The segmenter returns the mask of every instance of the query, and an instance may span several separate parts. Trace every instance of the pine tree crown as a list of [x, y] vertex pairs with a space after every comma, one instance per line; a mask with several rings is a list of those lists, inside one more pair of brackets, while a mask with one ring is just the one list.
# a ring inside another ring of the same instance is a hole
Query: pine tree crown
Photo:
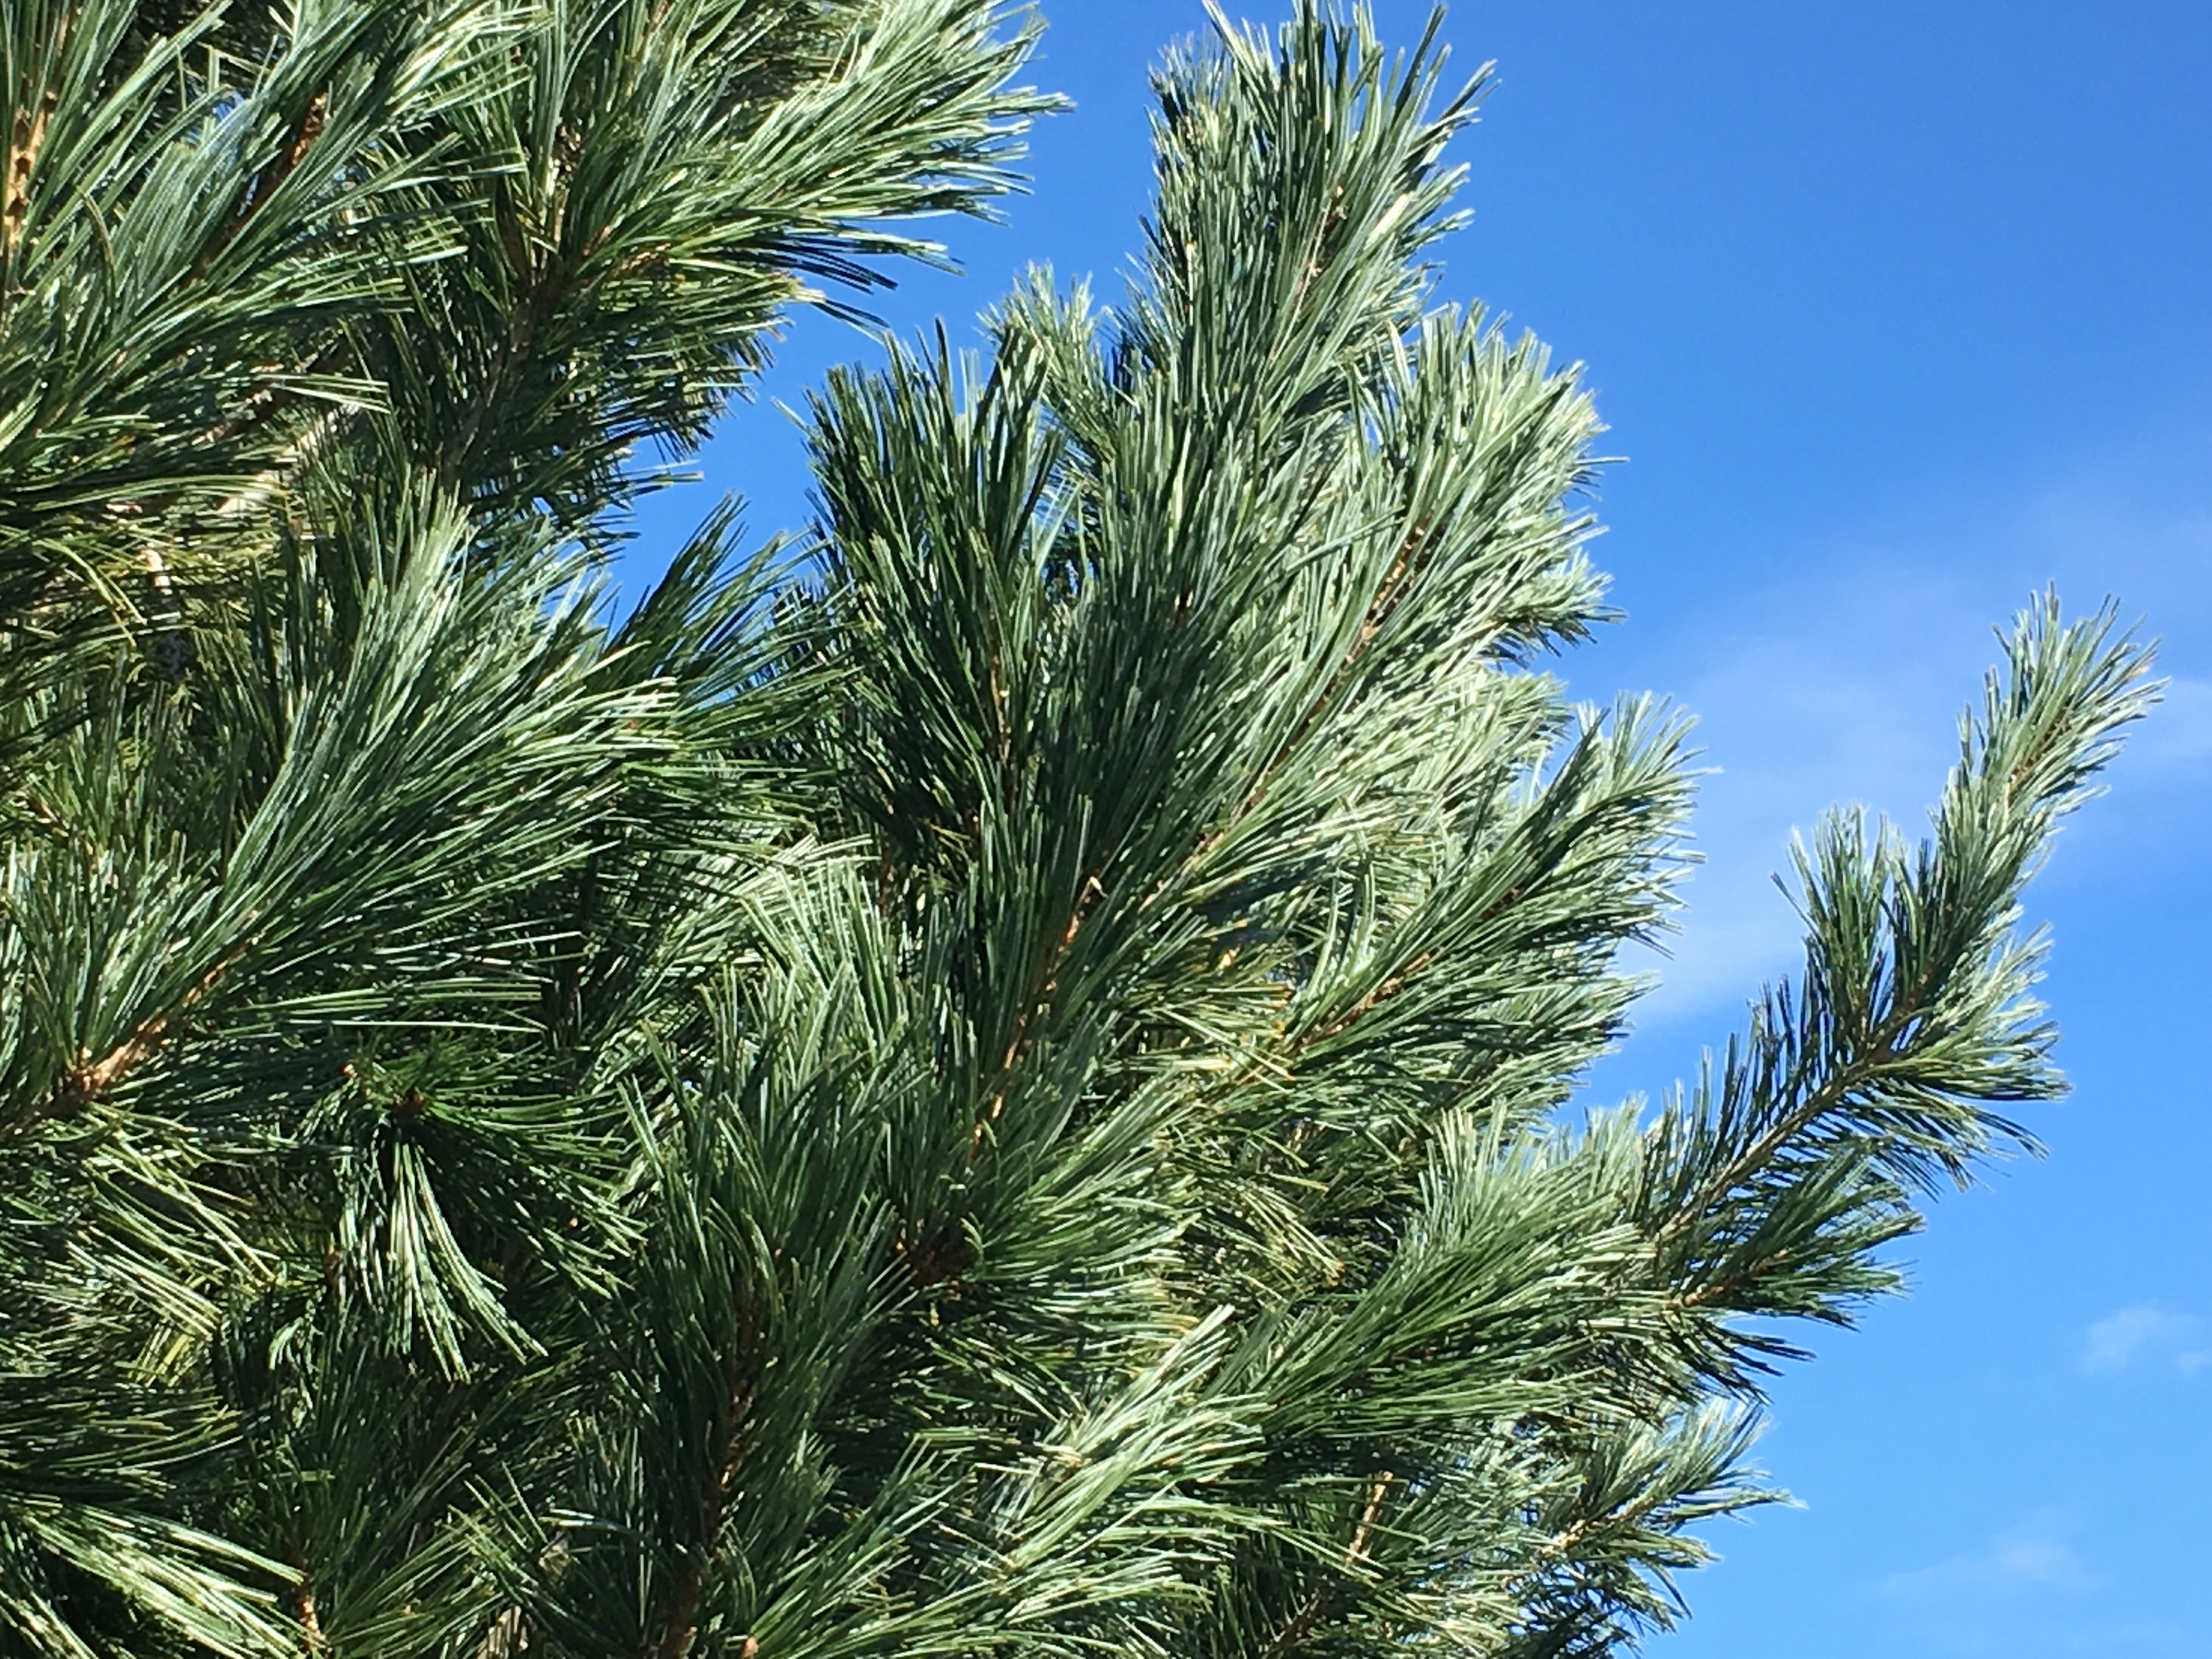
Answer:
[[1673, 926], [1693, 784], [1686, 720], [1650, 699], [1577, 706], [1544, 665], [1611, 616], [1586, 552], [1598, 416], [1576, 370], [1438, 293], [1435, 263], [1486, 76], [1448, 82], [1437, 23], [1407, 53], [1314, 0], [1272, 34], [1225, 19], [1156, 75], [1156, 193], [1127, 293], [1111, 307], [1032, 272], [962, 353], [940, 331], [823, 384], [807, 416], [817, 521], [748, 554], [734, 503], [715, 512], [626, 615], [607, 574], [641, 448], [695, 446], [798, 304], [853, 307], [893, 258], [939, 258], [917, 216], [988, 210], [1046, 97], [1017, 87], [1033, 25], [980, 0], [318, 0], [216, 8], [26, 0], [0, 20], [11, 121], [0, 250], [0, 1647], [55, 1656], [1157, 1656], [1256, 1659], [1427, 1649], [1529, 1659], [1610, 1653], [1676, 1620], [1703, 1522], [1774, 1498], [1749, 1462], [1766, 1375], [1884, 1291], [1927, 1195], [2032, 1138], [2018, 1115], [2060, 1091], [2023, 888], [2154, 689], [2110, 606], [2072, 623], [2039, 595], [2011, 629], [1923, 836], [1838, 812], [1796, 850], [1803, 966], [1755, 999], [1745, 1029], [1657, 1103], [1574, 1109], [1644, 988], [1620, 952]]

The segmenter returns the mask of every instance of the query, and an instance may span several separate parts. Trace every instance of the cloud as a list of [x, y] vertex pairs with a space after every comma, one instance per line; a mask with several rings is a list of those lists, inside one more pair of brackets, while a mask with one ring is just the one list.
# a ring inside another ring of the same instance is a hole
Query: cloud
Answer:
[[2098, 1581], [2065, 1538], [2066, 1519], [2059, 1511], [2045, 1510], [1994, 1536], [1983, 1548], [1889, 1577], [1881, 1586], [1886, 1596], [1900, 1601], [1936, 1603], [1954, 1609], [1960, 1602], [2009, 1600], [2040, 1591], [2080, 1591], [2095, 1587]]
[[1905, 571], [1875, 592], [1814, 600], [1796, 586], [1735, 618], [1676, 690], [1698, 720], [1704, 767], [1693, 830], [1703, 862], [1685, 886], [1681, 930], [1656, 963], [1632, 952], [1631, 966], [1658, 968], [1662, 983], [1639, 1015], [1650, 1024], [1694, 1013], [1734, 1012], [1764, 979], [1796, 970], [1804, 926], [1773, 877], [1788, 871], [1792, 832], [1808, 832], [1832, 803], [1862, 803], [1917, 836], [1955, 751], [1955, 720], [1990, 657], [1986, 607], [1954, 592], [1936, 574]]
[[2118, 1374], [2142, 1362], [2163, 1362], [2188, 1375], [2212, 1363], [2212, 1355], [2198, 1341], [2204, 1323], [2195, 1316], [2145, 1304], [2123, 1308], [2094, 1322], [2088, 1328], [2081, 1357], [2081, 1368], [2094, 1374]]
[[[1629, 966], [1658, 970], [1661, 986], [1639, 1011], [1647, 1029], [1732, 1014], [1762, 978], [1795, 970], [1802, 926], [1769, 875], [1786, 868], [1790, 830], [1808, 829], [1829, 802], [1864, 802], [1916, 836], [1955, 751], [1955, 720], [1996, 651], [1990, 629], [2054, 580], [2074, 615], [2086, 614], [2108, 590], [2124, 592], [2123, 619], [2147, 614], [2168, 636], [2160, 672], [2172, 676], [2164, 702], [2130, 737], [2124, 762], [2195, 790], [2212, 758], [2212, 667], [2202, 648], [2212, 620], [2212, 491], [2173, 491], [2172, 478], [2201, 477], [2212, 445], [2209, 431], [2165, 435], [2117, 451], [2023, 497], [1927, 508], [1903, 524], [1862, 523], [1775, 551], [1772, 576], [1712, 604], [1671, 638], [1645, 635], [1650, 672], [1613, 676], [1611, 684], [1654, 684], [1674, 692], [1698, 719], [1707, 766], [1694, 828], [1706, 861], [1686, 886], [1682, 929], [1662, 959], [1632, 951]], [[1602, 648], [1590, 665], [1575, 669], [1579, 690], [1610, 690]], [[2107, 812], [2098, 818], [2106, 847], [2127, 833]]]
[[2212, 681], [2176, 676], [2166, 685], [2161, 705], [2154, 710], [2130, 745], [2137, 760], [2155, 764], [2178, 765], [2212, 759]]

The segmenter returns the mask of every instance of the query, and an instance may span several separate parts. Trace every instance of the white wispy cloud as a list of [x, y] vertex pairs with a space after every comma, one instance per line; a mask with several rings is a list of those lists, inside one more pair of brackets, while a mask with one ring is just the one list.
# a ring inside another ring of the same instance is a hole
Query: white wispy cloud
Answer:
[[2032, 1593], [2081, 1591], [2094, 1588], [2100, 1581], [2069, 1541], [2067, 1517], [2059, 1510], [2043, 1510], [1993, 1536], [1983, 1547], [1887, 1577], [1881, 1589], [1889, 1599], [1909, 1602], [1932, 1602], [1955, 1609], [1960, 1602], [2014, 1599]]
[[1832, 804], [1861, 804], [1917, 835], [1955, 751], [1955, 720], [1991, 649], [1983, 609], [1932, 577], [1905, 575], [1851, 602], [1801, 605], [1792, 595], [1746, 619], [1680, 690], [1683, 704], [1697, 715], [1705, 765], [1694, 828], [1702, 863], [1685, 888], [1686, 908], [1644, 1017], [1658, 1018], [1741, 1002], [1764, 978], [1794, 969], [1803, 925], [1773, 878], [1788, 869], [1792, 832], [1808, 832]]
[[2212, 1353], [2204, 1347], [2204, 1322], [2195, 1316], [2144, 1304], [2122, 1308], [2094, 1322], [2087, 1329], [2081, 1352], [2081, 1368], [2093, 1373], [2116, 1374], [2143, 1363], [2154, 1363], [2191, 1374], [2212, 1363]]
[[1675, 652], [1687, 672], [1670, 687], [1697, 717], [1708, 765], [1696, 819], [1697, 844], [1707, 860], [1686, 888], [1687, 908], [1642, 1018], [1654, 1024], [1738, 1006], [1761, 978], [1794, 969], [1801, 925], [1771, 876], [1786, 866], [1790, 832], [1808, 830], [1830, 802], [1863, 802], [1916, 836], [1955, 750], [1955, 720], [1997, 649], [1990, 630], [2043, 585], [2055, 580], [2074, 615], [2090, 610], [2109, 592], [2167, 640], [2160, 671], [2172, 677], [2164, 703], [2130, 738], [2124, 770], [2199, 773], [2212, 761], [2212, 665], [2201, 656], [2212, 619], [2212, 491], [2179, 500], [2167, 482], [2212, 450], [2212, 434], [2109, 456], [2025, 499], [1923, 522], [1900, 535], [1872, 530], [1777, 554], [1778, 579], [1701, 622]]
[[2164, 690], [2162, 704], [2146, 722], [2132, 745], [2138, 761], [2155, 765], [2181, 765], [2212, 760], [2212, 682], [2183, 676], [2172, 677]]

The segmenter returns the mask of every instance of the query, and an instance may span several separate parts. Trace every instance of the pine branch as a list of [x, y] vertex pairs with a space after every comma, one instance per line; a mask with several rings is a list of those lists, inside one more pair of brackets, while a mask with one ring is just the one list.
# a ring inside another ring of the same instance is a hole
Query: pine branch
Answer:
[[[2046, 1058], [2052, 1036], [2029, 992], [2040, 944], [2006, 938], [2021, 895], [2059, 821], [2086, 798], [2121, 728], [2142, 714], [2150, 696], [2146, 651], [2112, 633], [2110, 612], [2066, 626], [2048, 599], [2022, 616], [2007, 645], [2007, 672], [1991, 679], [1982, 713], [1962, 726], [1961, 752], [1923, 849], [1909, 856], [1885, 835], [1869, 843], [1856, 826], [1831, 824], [1798, 864], [1809, 932], [1802, 988], [1768, 993], [1748, 1033], [1686, 1103], [1671, 1105], [1651, 1129], [1650, 1226], [1660, 1258], [1686, 1273], [1686, 1307], [1728, 1310], [1780, 1307], [1840, 1317], [1839, 1299], [1879, 1285], [1862, 1264], [1873, 1246], [1913, 1224], [1904, 1190], [1943, 1174], [1960, 1182], [2000, 1137], [2025, 1138], [1991, 1103], [2049, 1097], [2063, 1086]], [[1779, 1233], [1757, 1243], [1767, 1217], [1789, 1218]]]

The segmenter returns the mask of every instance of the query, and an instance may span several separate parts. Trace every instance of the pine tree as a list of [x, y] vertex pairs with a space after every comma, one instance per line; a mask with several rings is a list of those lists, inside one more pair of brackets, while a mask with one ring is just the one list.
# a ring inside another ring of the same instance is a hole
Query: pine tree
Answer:
[[2039, 599], [2009, 634], [1923, 840], [1842, 811], [1798, 853], [1804, 965], [1681, 1090], [1577, 1115], [1565, 1109], [1645, 988], [1617, 957], [1670, 925], [1692, 785], [1683, 719], [1646, 701], [1575, 707], [1541, 664], [1607, 616], [1584, 549], [1596, 416], [1574, 373], [1433, 293], [1458, 173], [1443, 158], [1482, 91], [1447, 86], [1434, 33], [1402, 56], [1313, 3], [1273, 37], [1227, 24], [1158, 74], [1157, 197], [1128, 295], [1109, 309], [1039, 273], [991, 313], [980, 354], [933, 338], [826, 384], [811, 412], [819, 521], [753, 552], [726, 507], [625, 616], [606, 578], [642, 450], [683, 453], [757, 368], [784, 307], [852, 305], [930, 212], [983, 210], [1043, 99], [1014, 88], [1030, 37], [986, 0], [311, 0], [209, 11], [106, 0], [10, 0], [0, 313], [0, 1650], [43, 1656], [1046, 1656], [1600, 1655], [1672, 1622], [1701, 1522], [1771, 1498], [1747, 1462], [1765, 1376], [1798, 1352], [1789, 1320], [1840, 1322], [1887, 1289], [1924, 1198], [2031, 1137], [2009, 1113], [2059, 1091], [2021, 890], [2148, 694], [2143, 650]]

